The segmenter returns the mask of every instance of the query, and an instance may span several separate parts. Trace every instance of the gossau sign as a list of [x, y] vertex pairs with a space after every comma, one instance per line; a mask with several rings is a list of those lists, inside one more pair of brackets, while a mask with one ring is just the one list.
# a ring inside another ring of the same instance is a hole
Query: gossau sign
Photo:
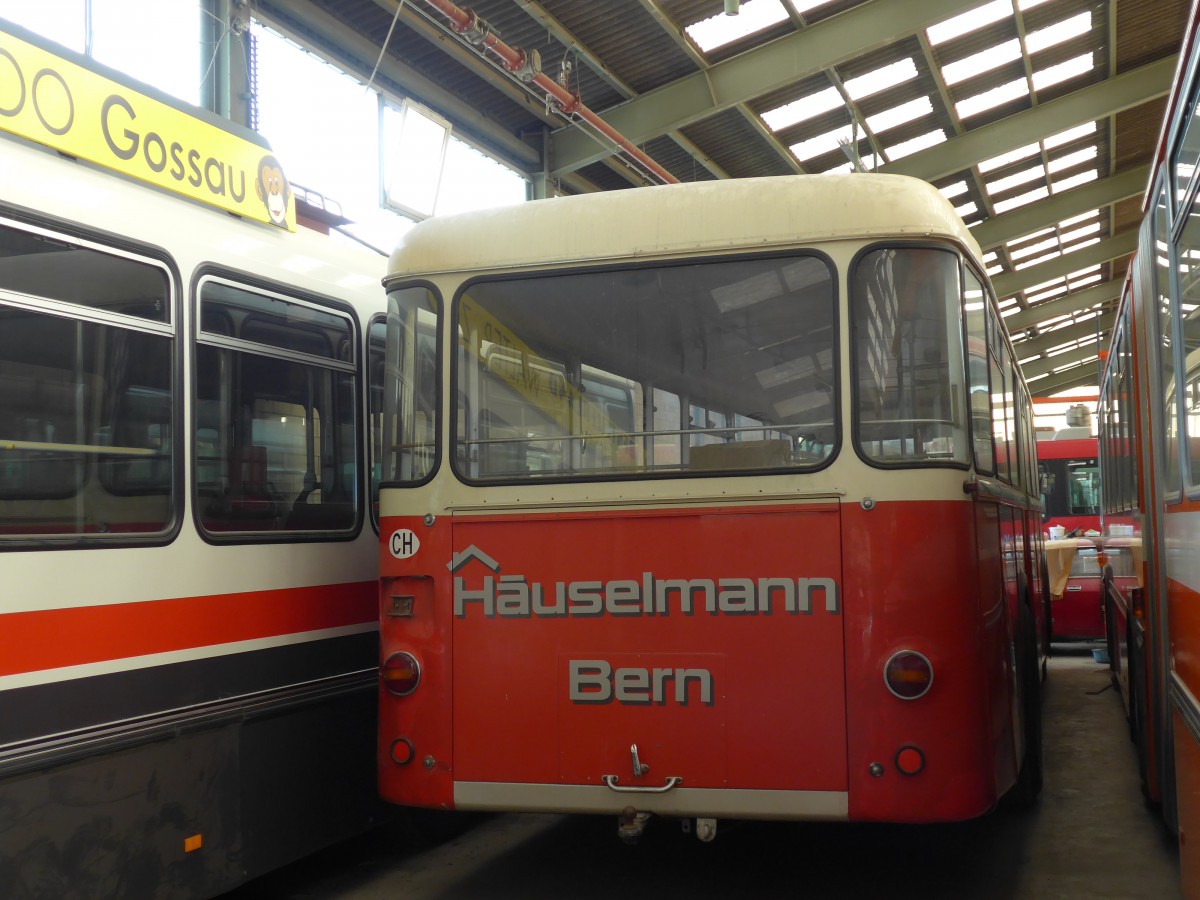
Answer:
[[290, 188], [281, 166], [267, 149], [8, 34], [0, 30], [0, 129], [71, 155], [242, 216], [295, 231], [296, 216]]

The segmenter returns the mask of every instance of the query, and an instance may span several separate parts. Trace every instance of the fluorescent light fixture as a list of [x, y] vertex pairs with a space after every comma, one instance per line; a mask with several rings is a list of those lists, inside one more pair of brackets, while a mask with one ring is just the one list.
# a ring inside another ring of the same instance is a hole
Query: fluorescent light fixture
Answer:
[[1026, 37], [1026, 48], [1031, 55], [1053, 46], [1063, 43], [1073, 38], [1088, 32], [1092, 26], [1092, 13], [1088, 11], [1059, 22], [1046, 28], [1030, 33]]
[[951, 18], [928, 28], [927, 35], [930, 43], [936, 45], [977, 30], [1013, 14], [1012, 0], [994, 0], [985, 5]]
[[1016, 38], [983, 50], [959, 61], [942, 66], [942, 75], [946, 85], [952, 85], [1021, 58], [1020, 43]]
[[844, 105], [843, 99], [836, 87], [830, 87], [763, 113], [761, 118], [774, 132], [807, 120]]
[[916, 77], [918, 73], [917, 68], [912, 58], [905, 58], [889, 65], [857, 77], [845, 81], [844, 86], [850, 97], [856, 101], [903, 83]]
[[686, 27], [685, 31], [703, 51], [709, 51], [769, 27], [787, 18], [787, 12], [778, 0], [747, 0], [741, 4], [738, 16], [727, 16], [724, 11]]
[[1012, 100], [1028, 95], [1028, 86], [1025, 78], [1020, 78], [956, 103], [955, 108], [960, 119], [965, 119], [1001, 105]]

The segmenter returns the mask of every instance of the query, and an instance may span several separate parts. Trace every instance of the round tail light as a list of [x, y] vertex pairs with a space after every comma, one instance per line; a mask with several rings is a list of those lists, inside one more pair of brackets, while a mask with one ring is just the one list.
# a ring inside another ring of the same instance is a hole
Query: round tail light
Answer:
[[884, 668], [884, 680], [889, 691], [898, 698], [905, 700], [912, 700], [924, 696], [930, 689], [933, 679], [932, 667], [928, 659], [921, 653], [909, 650], [896, 652], [888, 661]]
[[396, 696], [406, 696], [412, 693], [418, 686], [421, 674], [420, 665], [418, 661], [412, 654], [405, 651], [400, 651], [390, 655], [382, 666], [380, 672], [383, 685], [388, 692]]

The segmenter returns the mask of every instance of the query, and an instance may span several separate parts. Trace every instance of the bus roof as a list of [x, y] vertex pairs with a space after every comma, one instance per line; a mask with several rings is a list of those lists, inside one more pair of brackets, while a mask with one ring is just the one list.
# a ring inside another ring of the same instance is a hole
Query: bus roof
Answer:
[[426, 220], [409, 230], [394, 250], [389, 265], [389, 279], [453, 272], [459, 273], [636, 258], [652, 258], [705, 252], [805, 245], [834, 240], [884, 238], [937, 238], [957, 243], [978, 261], [980, 248], [950, 203], [930, 183], [906, 176], [875, 174], [824, 174], [735, 179], [657, 186], [527, 202], [513, 206]]

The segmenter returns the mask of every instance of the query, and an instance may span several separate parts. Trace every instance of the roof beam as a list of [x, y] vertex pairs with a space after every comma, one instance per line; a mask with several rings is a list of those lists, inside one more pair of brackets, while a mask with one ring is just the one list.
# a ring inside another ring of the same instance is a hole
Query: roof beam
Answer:
[[1096, 358], [1100, 349], [1095, 343], [1087, 346], [1064, 352], [1052, 357], [1031, 361], [1021, 367], [1023, 373], [1027, 379], [1043, 375], [1053, 374], [1055, 370], [1076, 365], [1080, 365]]
[[1082, 123], [1102, 119], [1168, 93], [1174, 73], [1177, 55], [1173, 54], [1161, 59], [991, 123], [970, 130], [933, 147], [880, 167], [881, 172], [909, 175], [931, 181], [962, 171], [980, 162], [1028, 145]]
[[971, 228], [971, 233], [984, 250], [1012, 241], [1065, 220], [1143, 193], [1150, 175], [1150, 165], [1142, 165], [1069, 190], [1051, 197], [984, 220]]
[[1104, 347], [1106, 343], [1106, 336], [1110, 334], [1115, 320], [1115, 314], [1110, 313], [1080, 322], [1054, 329], [1036, 337], [1014, 343], [1014, 353], [1020, 358], [1028, 358], [1037, 354], [1046, 353], [1060, 346], [1092, 337]]
[[[601, 113], [605, 121], [635, 144], [640, 144], [884, 46], [935, 23], [982, 5], [984, 0], [873, 0], [845, 12], [685, 77]], [[574, 127], [559, 130], [552, 138], [552, 157], [555, 173], [574, 171], [608, 155], [586, 134]]]
[[1003, 322], [1011, 334], [1039, 324], [1049, 319], [1065, 315], [1100, 304], [1115, 303], [1121, 293], [1122, 281], [1113, 279], [1080, 291], [1072, 292], [1051, 300], [1041, 301], [1032, 305], [1028, 308], [1004, 317]]
[[1070, 389], [1087, 386], [1098, 387], [1099, 383], [1099, 376], [1095, 367], [1082, 364], [1078, 366], [1036, 381], [1029, 385], [1031, 394], [1035, 397], [1045, 397]]
[[998, 299], [1014, 295], [1031, 287], [1060, 278], [1074, 272], [1129, 255], [1137, 248], [1138, 232], [1132, 229], [1126, 232], [1102, 240], [1095, 244], [1060, 256], [1047, 262], [1018, 271], [999, 275], [991, 280]]

